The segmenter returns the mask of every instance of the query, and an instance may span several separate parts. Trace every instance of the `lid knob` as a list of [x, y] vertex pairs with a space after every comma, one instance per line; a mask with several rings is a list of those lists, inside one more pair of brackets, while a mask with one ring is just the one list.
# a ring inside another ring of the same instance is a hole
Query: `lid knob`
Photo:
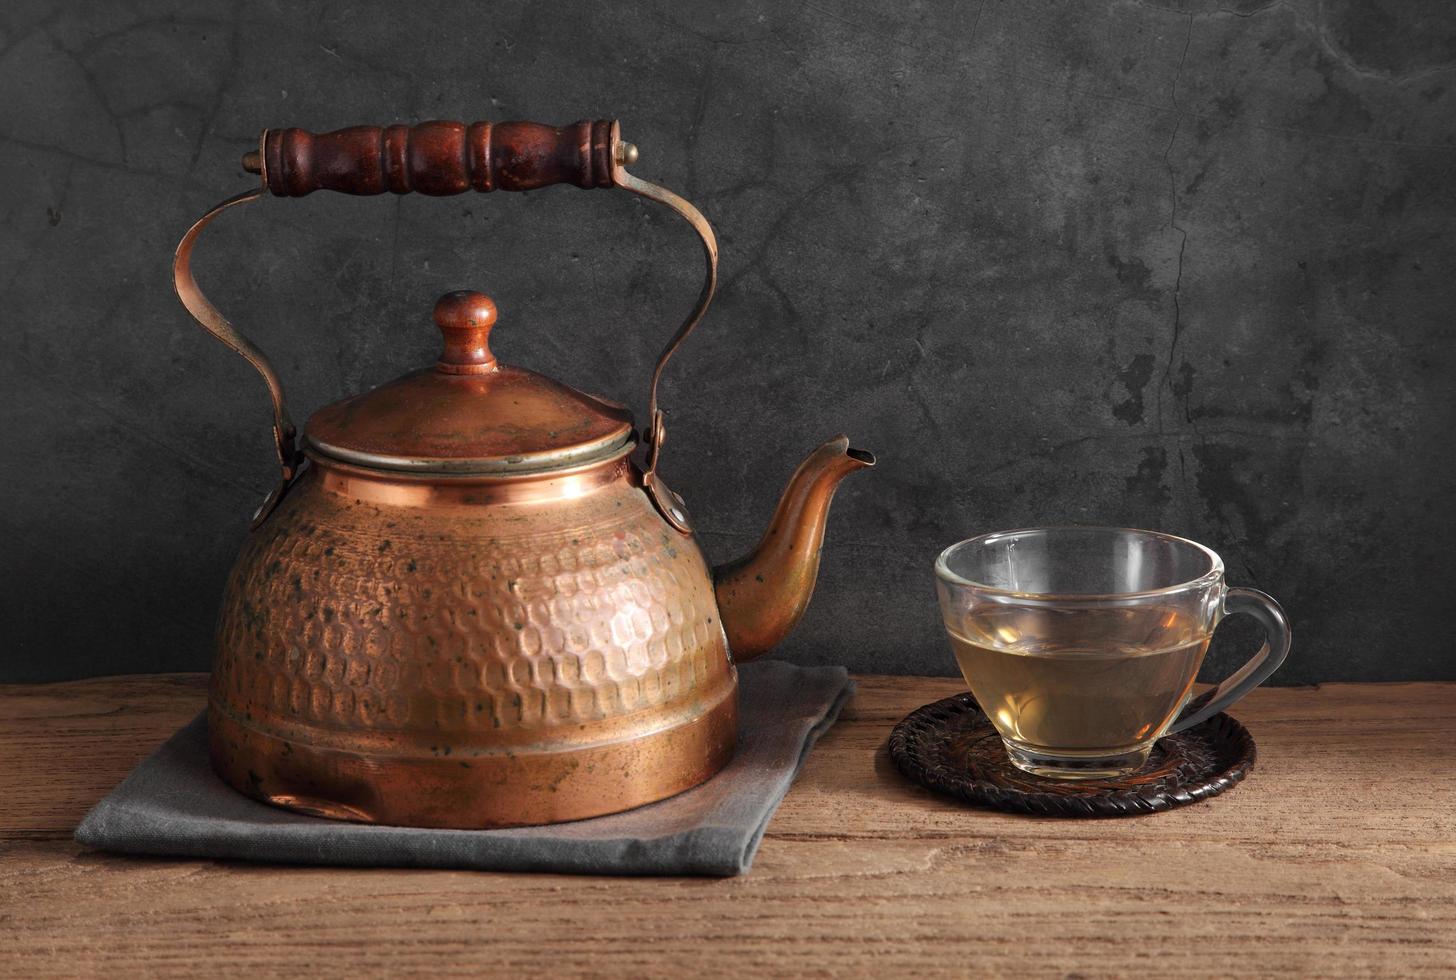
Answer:
[[486, 374], [496, 371], [496, 360], [488, 345], [488, 336], [497, 318], [497, 307], [490, 297], [478, 291], [460, 290], [445, 294], [436, 303], [433, 314], [434, 320], [444, 336], [444, 349], [437, 363], [437, 371], [453, 374]]

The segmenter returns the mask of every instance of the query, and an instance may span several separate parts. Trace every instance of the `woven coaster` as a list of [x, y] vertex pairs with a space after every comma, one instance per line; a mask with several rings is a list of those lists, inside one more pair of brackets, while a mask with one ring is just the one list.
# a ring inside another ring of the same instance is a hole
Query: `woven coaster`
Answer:
[[922, 706], [900, 721], [889, 736], [889, 753], [903, 775], [928, 788], [978, 806], [1037, 815], [1068, 817], [1128, 816], [1158, 812], [1194, 803], [1224, 792], [1246, 776], [1256, 760], [1256, 748], [1252, 737], [1239, 722], [1223, 712], [1185, 731], [1162, 738], [1156, 744], [1146, 765], [1136, 773], [1114, 779], [1058, 780], [1031, 775], [1012, 765], [992, 724], [968, 692]]

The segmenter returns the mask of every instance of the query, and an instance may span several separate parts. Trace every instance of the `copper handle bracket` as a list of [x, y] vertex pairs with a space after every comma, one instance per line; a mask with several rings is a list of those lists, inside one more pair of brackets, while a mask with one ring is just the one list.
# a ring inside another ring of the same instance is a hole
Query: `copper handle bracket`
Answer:
[[691, 533], [692, 527], [682, 498], [667, 487], [657, 472], [658, 459], [666, 436], [665, 419], [659, 406], [658, 389], [666, 365], [675, 352], [702, 319], [715, 294], [717, 283], [718, 248], [715, 235], [708, 221], [696, 207], [678, 194], [628, 173], [625, 167], [637, 160], [636, 146], [619, 141], [614, 151], [613, 184], [637, 195], [664, 205], [688, 222], [700, 239], [705, 261], [705, 277], [703, 286], [695, 306], [659, 355], [651, 379], [647, 425], [644, 431], [645, 460], [643, 468], [643, 486], [658, 511], [677, 530], [686, 534]]
[[232, 324], [203, 294], [192, 273], [191, 258], [196, 239], [213, 220], [227, 209], [259, 199], [264, 192], [261, 187], [232, 196], [211, 209], [189, 229], [178, 244], [174, 259], [174, 286], [180, 301], [197, 322], [209, 333], [248, 361], [266, 382], [272, 406], [274, 443], [281, 473], [279, 482], [269, 493], [252, 517], [251, 528], [259, 527], [279, 503], [298, 474], [303, 458], [297, 442], [297, 431], [289, 415], [280, 379], [264, 353], [236, 329]]

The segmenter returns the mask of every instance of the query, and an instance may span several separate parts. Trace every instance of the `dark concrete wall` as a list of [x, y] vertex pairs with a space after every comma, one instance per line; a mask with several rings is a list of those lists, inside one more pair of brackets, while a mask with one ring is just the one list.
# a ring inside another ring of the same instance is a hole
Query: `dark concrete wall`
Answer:
[[[638, 172], [685, 192], [717, 225], [724, 255], [721, 298], [665, 382], [672, 432], [664, 469], [698, 514], [705, 549], [718, 560], [749, 548], [797, 457], [838, 430], [880, 455], [880, 467], [845, 484], [830, 530], [821, 590], [786, 655], [873, 671], [950, 672], [932, 597], [931, 559], [941, 546], [981, 531], [1049, 521], [1161, 527], [1205, 541], [1225, 554], [1232, 579], [1281, 597], [1296, 624], [1296, 649], [1280, 681], [1456, 678], [1456, 528], [1453, 524], [1453, 163], [1456, 159], [1456, 11], [1438, 0], [1113, 3], [646, 2], [605, 4], [12, 2], [0, 6], [0, 300], [5, 469], [0, 486], [0, 680], [206, 668], [217, 598], [250, 513], [273, 480], [264, 389], [245, 363], [202, 334], [172, 297], [168, 262], [181, 231], [215, 200], [249, 185], [236, 164], [260, 128], [429, 119], [618, 117], [644, 154]], [[699, 259], [685, 226], [623, 194], [558, 189], [521, 196], [273, 200], [219, 224], [202, 246], [197, 272], [214, 299], [277, 360], [298, 414], [431, 359], [438, 341], [428, 309], [446, 288], [483, 288], [499, 301], [501, 356], [641, 406], [652, 356], [695, 296]], [[1223, 643], [1212, 667], [1223, 670], [1240, 652]]]

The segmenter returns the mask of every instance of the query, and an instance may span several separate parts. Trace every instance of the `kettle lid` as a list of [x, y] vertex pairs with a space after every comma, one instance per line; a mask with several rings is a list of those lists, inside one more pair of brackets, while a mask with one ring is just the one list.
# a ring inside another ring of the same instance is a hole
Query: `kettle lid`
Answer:
[[564, 468], [612, 456], [632, 439], [633, 420], [627, 407], [580, 391], [532, 371], [499, 363], [489, 349], [488, 336], [498, 317], [495, 303], [482, 292], [460, 291], [444, 294], [434, 308], [434, 319], [444, 336], [444, 349], [437, 364], [319, 409], [307, 423], [304, 436], [307, 447], [316, 454], [371, 468], [445, 474], [495, 473], [506, 474]]

